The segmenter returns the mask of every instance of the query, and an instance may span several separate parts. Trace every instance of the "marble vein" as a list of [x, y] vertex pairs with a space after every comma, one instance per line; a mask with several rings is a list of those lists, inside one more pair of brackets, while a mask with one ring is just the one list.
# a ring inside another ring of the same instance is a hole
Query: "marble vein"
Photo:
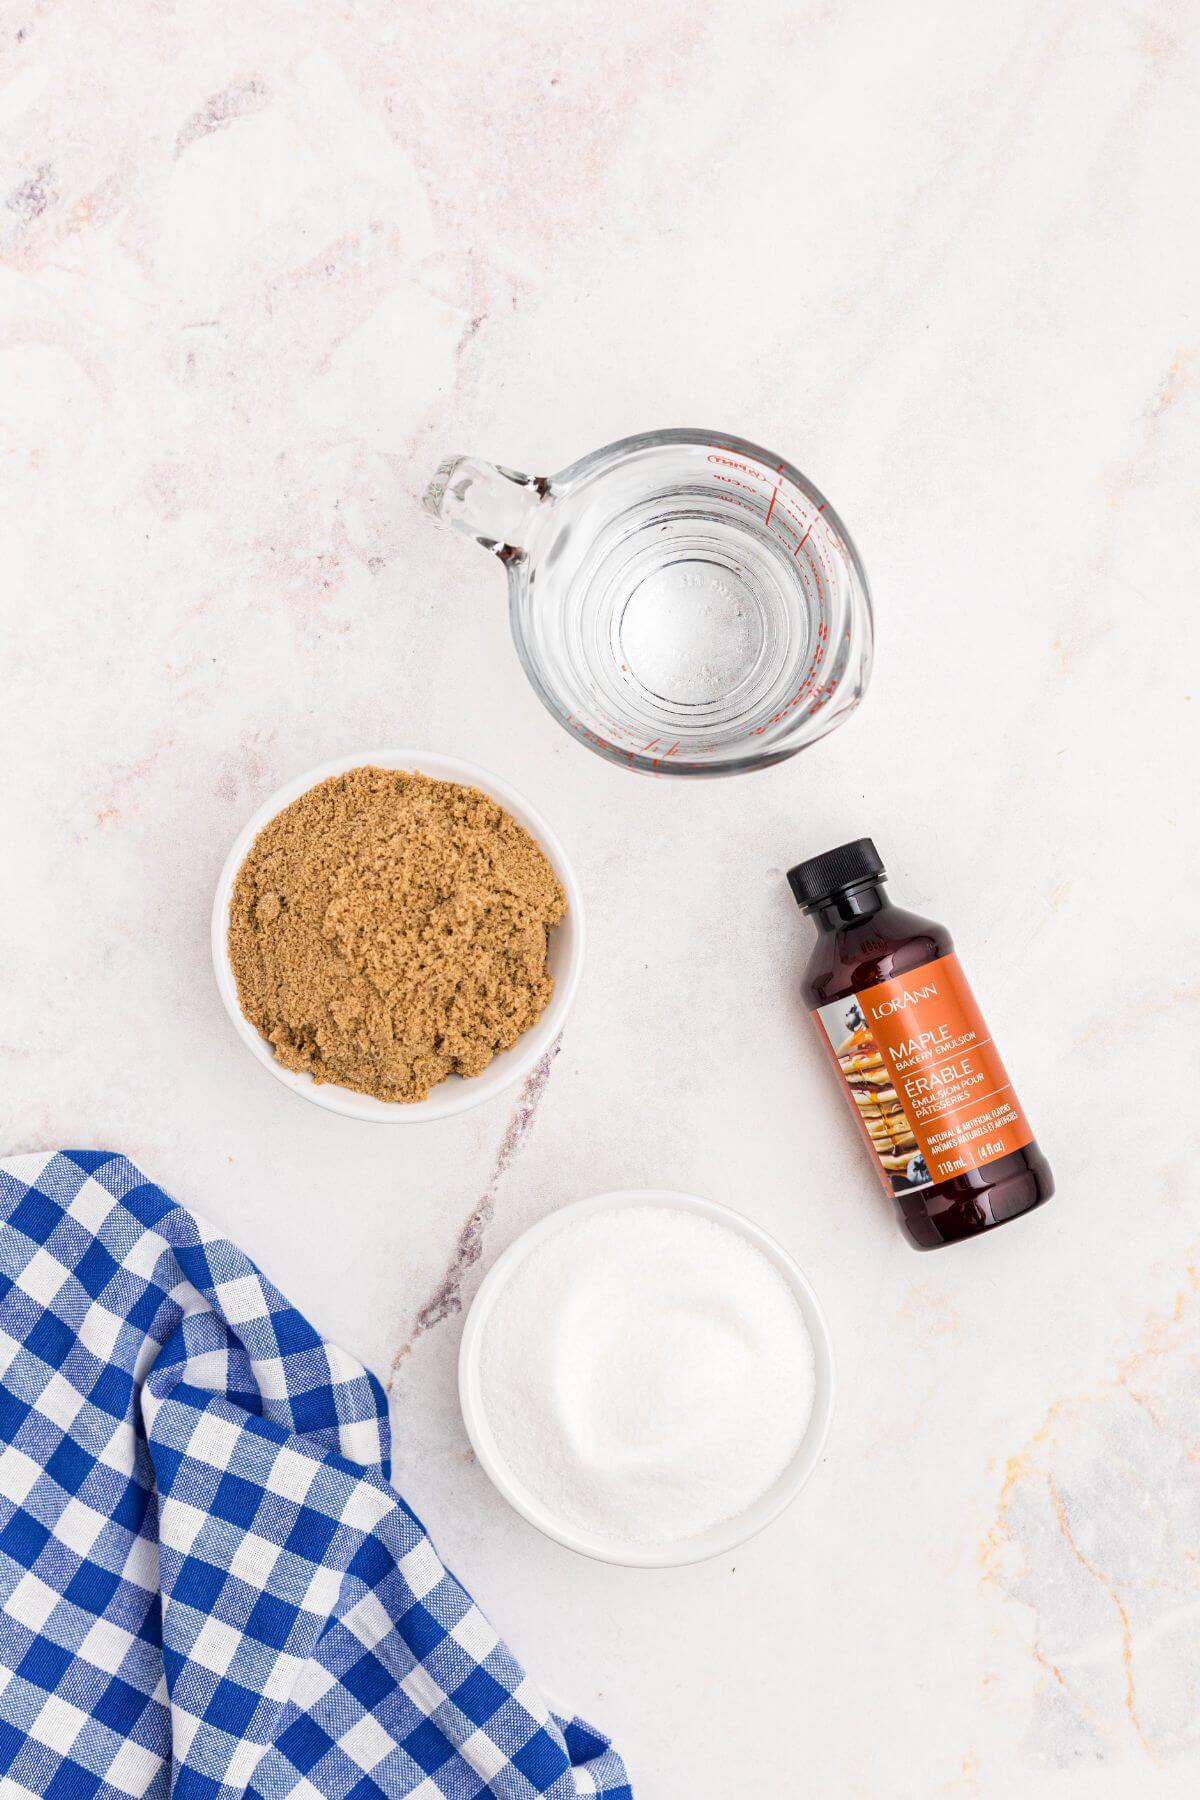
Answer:
[[1028, 1447], [1009, 1463], [995, 1528], [983, 1551], [986, 1578], [1033, 1612], [1031, 1654], [1056, 1686], [1057, 1700], [1041, 1689], [1029, 1728], [1029, 1750], [1063, 1767], [1089, 1756], [1122, 1760], [1139, 1755], [1148, 1769], [1164, 1766], [1195, 1749], [1200, 1739], [1195, 1703], [1200, 1680], [1200, 1294], [1193, 1270], [1169, 1317], [1149, 1321], [1142, 1344], [1108, 1386], [1058, 1402]]
[[487, 1188], [464, 1222], [444, 1274], [431, 1294], [417, 1310], [412, 1328], [393, 1358], [389, 1381], [390, 1391], [399, 1367], [421, 1336], [463, 1309], [462, 1292], [465, 1279], [482, 1257], [486, 1231], [495, 1213], [498, 1192], [504, 1178], [532, 1131], [537, 1111], [547, 1087], [553, 1062], [562, 1050], [559, 1038], [539, 1061], [523, 1083], [496, 1154]]

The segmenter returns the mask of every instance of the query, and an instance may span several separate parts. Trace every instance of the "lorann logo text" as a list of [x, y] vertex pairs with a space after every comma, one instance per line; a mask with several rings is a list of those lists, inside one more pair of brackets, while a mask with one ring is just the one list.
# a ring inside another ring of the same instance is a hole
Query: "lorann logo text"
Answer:
[[870, 1009], [872, 1019], [879, 1019], [920, 1001], [937, 995], [936, 982], [911, 991], [905, 989], [900, 995], [890, 998], [879, 1005]]

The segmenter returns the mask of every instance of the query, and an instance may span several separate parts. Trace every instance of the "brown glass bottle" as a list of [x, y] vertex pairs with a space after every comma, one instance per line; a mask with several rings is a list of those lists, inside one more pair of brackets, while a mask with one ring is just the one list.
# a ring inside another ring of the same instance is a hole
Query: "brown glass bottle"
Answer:
[[795, 898], [819, 929], [804, 979], [804, 995], [856, 1113], [874, 1160], [912, 1243], [923, 1251], [975, 1236], [1041, 1206], [1054, 1192], [1052, 1175], [1028, 1125], [958, 964], [947, 929], [892, 905], [882, 888], [887, 874], [871, 840], [863, 838], [801, 864], [787, 873]]

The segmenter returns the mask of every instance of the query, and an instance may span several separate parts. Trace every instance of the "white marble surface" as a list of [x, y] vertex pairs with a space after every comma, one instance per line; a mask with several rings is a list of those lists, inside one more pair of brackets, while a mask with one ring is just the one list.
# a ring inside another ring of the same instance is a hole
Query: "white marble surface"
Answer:
[[[401, 1482], [450, 1559], [549, 1690], [618, 1737], [642, 1800], [940, 1800], [1193, 1795], [1200, 1771], [1200, 1302], [1197, 1249], [1189, 675], [1198, 501], [1196, 142], [1200, 15], [1192, 5], [786, 3], [532, 6], [9, 0], [0, 55], [0, 473], [3, 507], [0, 1147], [117, 1146], [238, 1238], [325, 1330], [391, 1378]], [[742, 1206], [794, 1250], [825, 1300], [840, 1355], [842, 1403], [824, 1466], [789, 1516], [734, 1558], [661, 1576], [593, 1566], [544, 1541], [500, 1503], [470, 1457], [453, 1395], [460, 1301], [523, 1225], [588, 1190], [674, 1184]], [[445, 748], [507, 775], [560, 827], [587, 887], [593, 946], [581, 996], [533, 1117], [512, 1098], [423, 1130], [362, 1127], [298, 1103], [240, 1050], [213, 988], [205, 934], [214, 877], [241, 822], [283, 780], [335, 754], [390, 741]], [[880, 649], [873, 691], [846, 729], [783, 769], [721, 785], [643, 781], [584, 753], [538, 708], [508, 645], [500, 569], [423, 518], [416, 500], [438, 455], [461, 448], [540, 472], [632, 429], [706, 423], [779, 447], [823, 485], [856, 533], [876, 589]], [[808, 934], [780, 879], [789, 861], [865, 831], [878, 837], [899, 895], [949, 922], [1060, 1182], [1051, 1208], [979, 1245], [920, 1259], [899, 1238], [794, 995]], [[466, 1229], [483, 1260], [444, 1287]]]

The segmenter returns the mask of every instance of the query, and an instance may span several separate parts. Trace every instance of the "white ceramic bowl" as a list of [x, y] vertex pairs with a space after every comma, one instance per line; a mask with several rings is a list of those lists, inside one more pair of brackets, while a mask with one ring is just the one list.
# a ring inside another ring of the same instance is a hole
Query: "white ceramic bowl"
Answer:
[[[484, 1102], [528, 1074], [560, 1033], [580, 982], [585, 950], [584, 908], [578, 881], [557, 837], [543, 817], [507, 783], [478, 766], [442, 754], [415, 749], [371, 750], [329, 761], [286, 784], [256, 811], [232, 846], [218, 882], [212, 916], [212, 956], [219, 992], [239, 1037], [257, 1060], [292, 1091], [326, 1109], [357, 1119], [397, 1123], [417, 1123], [451, 1116]], [[367, 764], [391, 770], [417, 771], [430, 777], [479, 788], [505, 808], [537, 841], [565, 890], [568, 906], [566, 917], [551, 931], [548, 962], [555, 983], [551, 999], [538, 1021], [476, 1077], [447, 1076], [422, 1102], [386, 1102], [335, 1084], [315, 1082], [309, 1074], [290, 1071], [277, 1062], [271, 1047], [241, 1012], [228, 950], [231, 898], [236, 876], [256, 837], [272, 818], [315, 785], [333, 776]]]
[[[756, 1224], [726, 1206], [701, 1197], [659, 1190], [635, 1190], [601, 1195], [568, 1204], [530, 1228], [499, 1257], [480, 1286], [468, 1315], [461, 1340], [458, 1369], [460, 1404], [467, 1433], [480, 1464], [508, 1503], [549, 1538], [595, 1559], [624, 1566], [652, 1568], [687, 1565], [729, 1552], [762, 1530], [783, 1512], [808, 1480], [821, 1455], [832, 1421], [835, 1387], [833, 1352], [827, 1323], [810, 1283], [787, 1251]], [[814, 1348], [815, 1400], [807, 1431], [793, 1459], [776, 1483], [749, 1509], [695, 1537], [667, 1546], [625, 1546], [583, 1531], [552, 1514], [508, 1469], [496, 1444], [483, 1406], [480, 1367], [481, 1344], [490, 1314], [503, 1288], [522, 1262], [554, 1233], [596, 1213], [649, 1204], [705, 1216], [740, 1233], [766, 1255], [794, 1293]]]

